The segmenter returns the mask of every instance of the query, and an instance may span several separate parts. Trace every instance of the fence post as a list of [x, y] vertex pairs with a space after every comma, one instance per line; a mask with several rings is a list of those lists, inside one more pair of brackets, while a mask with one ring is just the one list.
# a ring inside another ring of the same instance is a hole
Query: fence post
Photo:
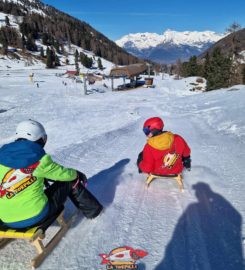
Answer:
[[85, 74], [84, 77], [84, 95], [87, 95], [87, 78]]
[[111, 86], [113, 92], [114, 90], [114, 77], [112, 75], [111, 80]]

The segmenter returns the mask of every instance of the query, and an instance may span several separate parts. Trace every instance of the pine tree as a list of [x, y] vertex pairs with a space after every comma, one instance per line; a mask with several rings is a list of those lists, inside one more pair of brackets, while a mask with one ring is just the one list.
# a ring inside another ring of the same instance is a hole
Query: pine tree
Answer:
[[60, 61], [58, 56], [57, 55], [56, 53], [54, 57], [55, 57], [55, 66], [60, 66]]
[[191, 56], [193, 57], [190, 57], [188, 68], [188, 76], [198, 76], [200, 73], [200, 68], [197, 62], [197, 57], [195, 56]]
[[197, 58], [196, 56], [192, 56], [191, 58], [190, 56], [189, 62], [184, 62], [181, 66], [181, 75], [184, 77], [197, 76], [201, 76], [203, 71], [202, 65], [197, 63]]
[[2, 45], [2, 46], [1, 50], [2, 54], [6, 55], [8, 52], [8, 40], [4, 32], [0, 30], [0, 42]]
[[81, 52], [80, 52], [79, 56], [81, 64], [83, 64], [83, 60], [85, 56], [85, 54]]
[[47, 47], [47, 51], [46, 52], [47, 56], [46, 61], [46, 67], [48, 68], [52, 68], [54, 67], [53, 60], [53, 51]]
[[26, 40], [24, 36], [25, 35], [22, 35], [21, 40], [21, 48], [24, 52], [25, 50], [26, 44]]
[[203, 69], [203, 77], [207, 79], [210, 69], [210, 56], [208, 52], [207, 52], [205, 56], [205, 61]]
[[91, 50], [91, 43], [90, 39], [85, 39], [85, 49], [89, 51]]
[[26, 43], [26, 49], [30, 51], [37, 51], [37, 47], [34, 40], [32, 39], [31, 35], [28, 35], [28, 37]]
[[[169, 67], [169, 74], [172, 75], [174, 74], [174, 65], [172, 63]], [[151, 72], [150, 73], [151, 75]]]
[[44, 55], [44, 51], [42, 46], [41, 48], [40, 51], [40, 55], [43, 59], [45, 56]]
[[60, 54], [61, 53], [63, 55], [65, 55], [66, 54], [65, 49], [63, 44], [61, 44]]
[[57, 53], [60, 54], [61, 53], [60, 49], [60, 45], [58, 41], [54, 41], [54, 47]]
[[233, 33], [241, 29], [241, 25], [236, 22], [233, 22], [226, 30], [227, 33]]
[[99, 69], [102, 70], [103, 70], [103, 67], [101, 59], [102, 58], [98, 58], [97, 62], [98, 66]]
[[6, 26], [10, 26], [10, 24], [9, 17], [7, 16], [5, 16], [5, 22]]
[[88, 64], [87, 68], [91, 68], [93, 65], [93, 59], [89, 57], [87, 57], [88, 59]]
[[80, 58], [81, 64], [87, 68], [91, 68], [93, 64], [93, 59], [89, 57], [85, 54], [82, 52], [80, 52]]
[[245, 84], [245, 64], [242, 68], [242, 83]]
[[79, 55], [78, 51], [76, 49], [74, 57], [75, 59], [74, 58], [75, 64], [75, 68], [78, 74], [79, 74], [80, 68], [79, 70], [79, 65], [78, 61]]
[[235, 56], [234, 53], [231, 59], [230, 58], [231, 62], [230, 73], [229, 85], [233, 85], [240, 84], [242, 80], [241, 75], [241, 70], [242, 72], [241, 66], [238, 60]]
[[230, 58], [223, 56], [219, 47], [216, 47], [213, 52], [211, 58], [210, 62], [210, 66], [207, 75], [207, 91], [220, 88], [227, 87], [229, 86], [229, 82], [231, 69], [231, 62]]
[[42, 41], [43, 45], [50, 45], [49, 42], [49, 37], [47, 33], [43, 33], [42, 37]]

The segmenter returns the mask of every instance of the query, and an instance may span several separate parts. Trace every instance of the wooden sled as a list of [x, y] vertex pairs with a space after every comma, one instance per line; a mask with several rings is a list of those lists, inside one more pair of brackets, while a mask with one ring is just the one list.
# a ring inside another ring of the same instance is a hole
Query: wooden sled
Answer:
[[[31, 264], [32, 268], [38, 267], [49, 254], [61, 239], [67, 231], [72, 221], [72, 217], [67, 223], [63, 216], [63, 209], [57, 213], [57, 215], [52, 218], [45, 221], [42, 225], [30, 228], [24, 229], [11, 229], [5, 226], [4, 225], [0, 226], [0, 250], [5, 246], [12, 241], [16, 239], [24, 239], [36, 247], [37, 255], [31, 260]], [[56, 220], [60, 227], [60, 229], [47, 244], [48, 245], [44, 246], [43, 241], [45, 237], [45, 232]]]
[[183, 179], [182, 174], [165, 175], [161, 175], [149, 174], [147, 177], [146, 182], [146, 186], [149, 187], [149, 186], [153, 180], [157, 179], [166, 178], [171, 178], [177, 181], [179, 190], [182, 191], [184, 187], [183, 186]]

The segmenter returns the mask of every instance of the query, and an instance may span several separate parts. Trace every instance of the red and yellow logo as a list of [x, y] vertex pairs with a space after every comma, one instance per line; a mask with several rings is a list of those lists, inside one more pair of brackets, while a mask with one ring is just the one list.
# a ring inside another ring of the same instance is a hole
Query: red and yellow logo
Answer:
[[163, 166], [168, 168], [171, 169], [173, 167], [180, 155], [176, 153], [168, 153], [168, 154], [164, 156], [163, 161]]
[[107, 264], [106, 270], [114, 269], [137, 269], [136, 261], [148, 255], [148, 252], [143, 250], [135, 249], [132, 248], [127, 246], [122, 246], [124, 247], [119, 247], [109, 252], [109, 254], [99, 254], [99, 255], [102, 259], [101, 265], [102, 264]]
[[32, 174], [36, 167], [38, 166], [39, 162], [36, 163], [26, 168], [20, 169], [11, 169], [7, 172], [2, 180], [2, 182], [0, 185], [0, 198], [4, 196], [6, 196], [9, 200], [13, 197], [18, 193], [22, 191], [32, 184], [36, 181], [36, 177], [32, 177], [34, 176]]

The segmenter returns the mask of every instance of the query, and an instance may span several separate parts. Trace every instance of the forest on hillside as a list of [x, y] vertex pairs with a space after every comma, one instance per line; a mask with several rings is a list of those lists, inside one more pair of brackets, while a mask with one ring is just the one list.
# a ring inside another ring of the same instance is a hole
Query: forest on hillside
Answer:
[[[0, 42], [2, 45], [2, 54], [7, 53], [8, 46], [22, 48], [22, 50], [37, 51], [36, 40], [41, 40], [44, 45], [50, 46], [51, 50], [63, 54], [64, 52], [64, 46], [73, 44], [86, 50], [91, 51], [97, 56], [105, 59], [119, 65], [124, 65], [136, 63], [142, 61], [126, 52], [112, 41], [86, 23], [70, 16], [48, 5], [44, 5], [40, 1], [30, 2], [27, 0], [21, 0], [22, 5], [11, 2], [5, 2], [0, 0], [0, 12], [13, 15], [17, 19], [15, 20], [19, 25], [20, 32], [18, 31], [10, 25], [8, 16], [6, 16], [6, 24], [0, 28]], [[32, 12], [33, 8], [43, 12]]]

